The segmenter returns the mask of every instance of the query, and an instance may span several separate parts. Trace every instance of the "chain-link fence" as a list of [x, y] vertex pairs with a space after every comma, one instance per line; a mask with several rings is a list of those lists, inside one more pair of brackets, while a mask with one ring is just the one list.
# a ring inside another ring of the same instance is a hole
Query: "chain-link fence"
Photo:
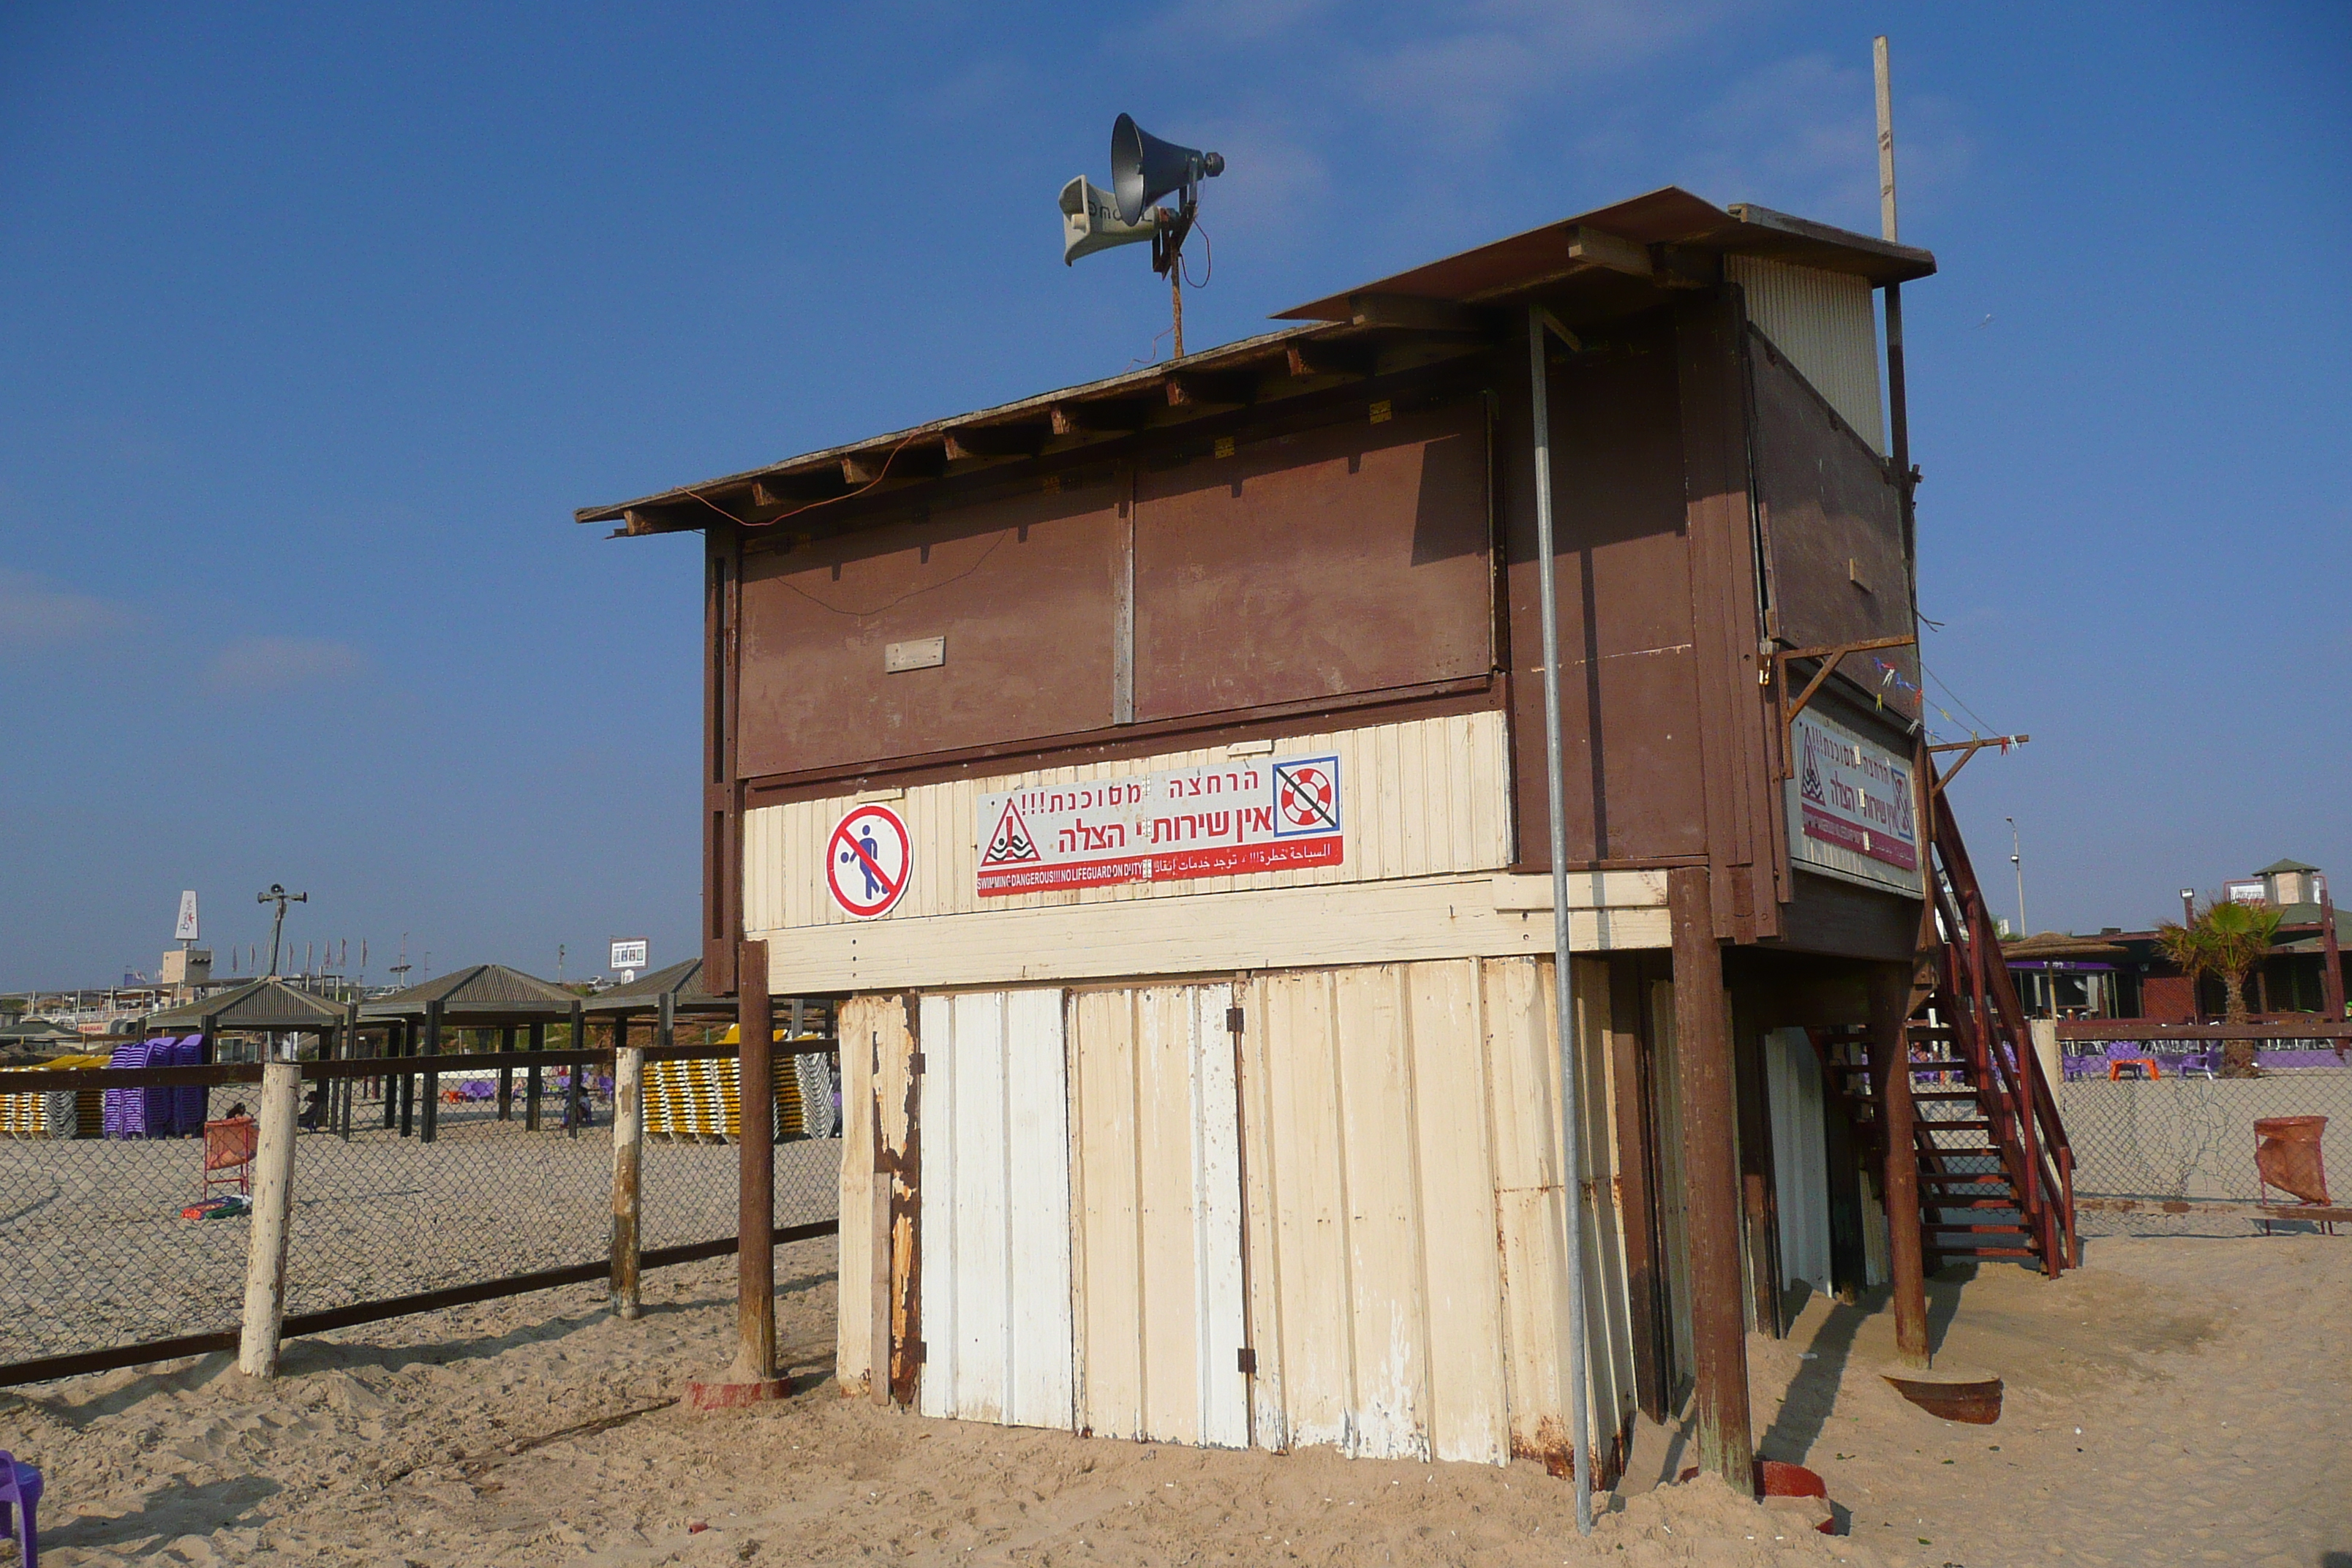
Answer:
[[[289, 1334], [604, 1275], [612, 1262], [614, 1173], [612, 1052], [566, 1051], [506, 1058], [455, 1057], [304, 1064], [304, 1103], [293, 1159], [285, 1304]], [[233, 1345], [243, 1305], [260, 1067], [232, 1066], [0, 1073], [0, 1239], [10, 1263], [0, 1274], [0, 1382], [20, 1382]], [[738, 1234], [739, 1153], [729, 1125], [689, 1136], [656, 1130], [649, 1114], [638, 1182], [642, 1268], [730, 1251]], [[838, 1213], [838, 1074], [824, 1041], [780, 1047], [774, 1226], [823, 1226]], [[732, 1047], [674, 1047], [647, 1069], [733, 1086]]]
[[2261, 1204], [2291, 1205], [2299, 1200], [2273, 1187], [2265, 1198], [2255, 1160], [2257, 1120], [2325, 1117], [2319, 1150], [2323, 1169], [2335, 1174], [2330, 1202], [2340, 1205], [2352, 1195], [2352, 1063], [2340, 1062], [2332, 1049], [2260, 1051], [2260, 1077], [2235, 1079], [2215, 1076], [2205, 1055], [2124, 1057], [2070, 1052], [2056, 1098], [2074, 1152], [2077, 1203], [2084, 1235], [2246, 1235], [2262, 1229]]

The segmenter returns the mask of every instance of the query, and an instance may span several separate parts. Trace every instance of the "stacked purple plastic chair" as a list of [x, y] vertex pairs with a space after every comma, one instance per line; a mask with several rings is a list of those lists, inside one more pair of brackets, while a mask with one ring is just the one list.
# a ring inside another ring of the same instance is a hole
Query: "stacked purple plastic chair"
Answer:
[[[201, 1136], [207, 1118], [208, 1091], [203, 1086], [189, 1086], [170, 1090], [173, 1100], [173, 1131], [179, 1136]], [[203, 1036], [182, 1037], [173, 1051], [173, 1065], [201, 1066], [204, 1046]]]
[[37, 1506], [43, 1492], [42, 1477], [34, 1466], [16, 1460], [12, 1455], [0, 1450], [0, 1522], [5, 1522], [20, 1545], [22, 1568], [37, 1568]]
[[[142, 1089], [108, 1089], [102, 1092], [102, 1133], [107, 1139], [129, 1139], [147, 1136], [149, 1124], [147, 1093]], [[110, 1069], [139, 1069], [150, 1066], [152, 1047], [160, 1042], [129, 1041], [114, 1048], [108, 1065]]]

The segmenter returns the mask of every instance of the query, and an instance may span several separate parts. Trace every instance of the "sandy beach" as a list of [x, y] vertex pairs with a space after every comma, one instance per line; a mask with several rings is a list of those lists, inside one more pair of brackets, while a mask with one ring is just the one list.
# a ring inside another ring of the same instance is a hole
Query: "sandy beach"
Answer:
[[1996, 1370], [2009, 1382], [2004, 1418], [1991, 1427], [1948, 1425], [1904, 1404], [1876, 1375], [1893, 1341], [1887, 1313], [1815, 1299], [1786, 1342], [1749, 1341], [1760, 1449], [1821, 1471], [1847, 1535], [1822, 1536], [1801, 1513], [1756, 1507], [1709, 1483], [1658, 1488], [1686, 1461], [1681, 1433], [1647, 1428], [1590, 1542], [1576, 1542], [1565, 1488], [1530, 1463], [1506, 1468], [1191, 1450], [931, 1421], [841, 1400], [832, 1378], [832, 1244], [779, 1249], [779, 1341], [804, 1387], [792, 1402], [747, 1414], [694, 1416], [675, 1403], [686, 1377], [720, 1364], [732, 1324], [730, 1258], [651, 1275], [642, 1320], [621, 1322], [590, 1288], [551, 1291], [289, 1343], [276, 1383], [250, 1384], [222, 1355], [0, 1394], [0, 1443], [46, 1470], [45, 1560], [62, 1567], [123, 1561], [412, 1565], [908, 1562], [1054, 1564], [1249, 1562], [1538, 1564], [1559, 1562], [1927, 1564], [2236, 1563], [2333, 1568], [2352, 1547], [2352, 1509], [2336, 1468], [2352, 1445], [2352, 1363], [2333, 1342], [2329, 1304], [2352, 1299], [2352, 1242], [2305, 1236], [2263, 1239], [2108, 1238], [2059, 1283], [2009, 1268], [1930, 1285], [1941, 1359]]

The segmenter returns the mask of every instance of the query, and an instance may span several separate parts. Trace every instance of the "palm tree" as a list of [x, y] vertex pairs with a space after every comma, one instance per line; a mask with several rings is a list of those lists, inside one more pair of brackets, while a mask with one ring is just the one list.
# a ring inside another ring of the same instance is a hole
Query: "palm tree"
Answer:
[[[2270, 904], [2217, 900], [2186, 924], [2170, 922], [2158, 929], [2158, 946], [2189, 980], [2193, 990], [2204, 974], [2218, 974], [2224, 984], [2225, 1023], [2242, 1024], [2247, 1016], [2243, 989], [2246, 977], [2268, 957], [2282, 913]], [[2254, 1042], [2248, 1040], [2225, 1041], [2220, 1076], [2238, 1078], [2257, 1076]]]

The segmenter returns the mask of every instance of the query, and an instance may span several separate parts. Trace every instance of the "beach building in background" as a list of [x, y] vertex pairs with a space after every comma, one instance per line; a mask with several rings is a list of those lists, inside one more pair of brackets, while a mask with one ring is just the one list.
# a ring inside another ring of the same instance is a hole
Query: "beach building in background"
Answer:
[[[1914, 572], [1899, 363], [1885, 382], [1874, 292], [1933, 272], [1927, 251], [1666, 189], [1298, 307], [1276, 332], [1086, 384], [580, 514], [632, 536], [698, 530], [706, 538], [703, 984], [732, 991], [740, 942], [764, 942], [772, 991], [838, 996], [845, 1110], [838, 1367], [843, 1387], [943, 1415], [1187, 1443], [1564, 1465], [1570, 1425], [1570, 1206], [1582, 1240], [1589, 1436], [1609, 1479], [1637, 1410], [1661, 1419], [1696, 1388], [1703, 1463], [1748, 1484], [1747, 1328], [1780, 1332], [1801, 1293], [1895, 1279], [1916, 1327], [1922, 1265], [1981, 1255], [2068, 1266], [2067, 1152], [1918, 722]], [[1538, 451], [1550, 468], [1573, 1001], [1566, 1043], [1555, 1010]], [[1916, 1108], [1902, 1061], [1915, 1046], [1946, 1084]], [[1562, 1101], [1574, 1090], [1581, 1168], [1566, 1171]]]

